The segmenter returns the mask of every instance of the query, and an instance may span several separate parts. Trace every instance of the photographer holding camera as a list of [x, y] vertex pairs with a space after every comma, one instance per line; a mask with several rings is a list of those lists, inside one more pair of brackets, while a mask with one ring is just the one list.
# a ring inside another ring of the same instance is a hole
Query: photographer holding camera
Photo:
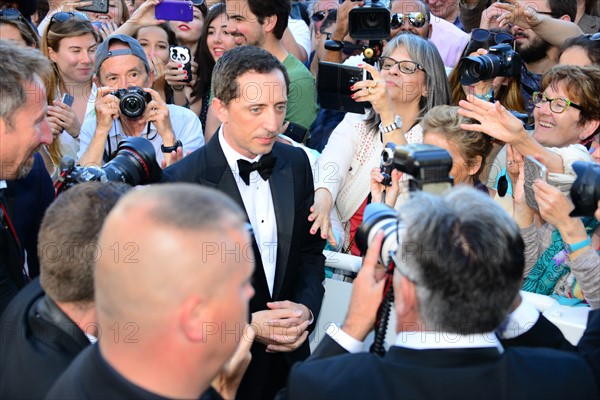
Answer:
[[[482, 398], [491, 396], [501, 398], [590, 398], [597, 396], [593, 373], [581, 356], [546, 348], [503, 347], [494, 333], [500, 326], [518, 298], [525, 258], [524, 245], [515, 222], [489, 197], [471, 188], [455, 187], [441, 198], [425, 192], [416, 193], [401, 209], [399, 215], [380, 222], [396, 227], [382, 234], [377, 224], [371, 225], [367, 254], [353, 287], [348, 313], [341, 328], [332, 327], [310, 359], [293, 367], [287, 386], [287, 398]], [[397, 335], [395, 341], [383, 358], [371, 353], [347, 354], [360, 352], [364, 340], [375, 323], [384, 285], [381, 270], [376, 266], [378, 258], [391, 256], [394, 260], [393, 283]], [[579, 351], [586, 356], [595, 351], [600, 335], [588, 327], [584, 339], [589, 346]], [[380, 252], [387, 247], [391, 253]], [[547, 379], [558, 375], [561, 379]]]
[[183, 151], [190, 152], [204, 145], [203, 131], [197, 116], [189, 110], [175, 105], [167, 105], [156, 91], [150, 88], [153, 80], [153, 73], [150, 69], [144, 50], [138, 42], [130, 36], [120, 34], [110, 36], [98, 46], [95, 58], [95, 81], [99, 88], [95, 106], [96, 116], [86, 118], [81, 128], [80, 140], [79, 161], [81, 165], [100, 165], [108, 159], [117, 148], [120, 141], [128, 137], [135, 136], [145, 137], [152, 143], [156, 153], [156, 159], [159, 164], [168, 165], [173, 161], [182, 157]]

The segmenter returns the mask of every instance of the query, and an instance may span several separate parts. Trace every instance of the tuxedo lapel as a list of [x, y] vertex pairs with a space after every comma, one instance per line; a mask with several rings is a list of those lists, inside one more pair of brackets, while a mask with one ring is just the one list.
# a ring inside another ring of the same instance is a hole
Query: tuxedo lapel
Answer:
[[276, 220], [277, 228], [277, 257], [273, 293], [273, 299], [277, 300], [284, 280], [292, 239], [295, 214], [294, 193], [294, 180], [293, 171], [289, 162], [285, 156], [278, 151], [279, 146], [285, 146], [276, 142], [273, 148], [273, 154], [277, 159], [273, 173], [269, 181]]
[[218, 134], [215, 134], [206, 146], [206, 170], [205, 177], [206, 181], [202, 183], [217, 189], [227, 194], [239, 205], [245, 210], [245, 207], [236, 182], [236, 178], [230, 168], [219, 141]]

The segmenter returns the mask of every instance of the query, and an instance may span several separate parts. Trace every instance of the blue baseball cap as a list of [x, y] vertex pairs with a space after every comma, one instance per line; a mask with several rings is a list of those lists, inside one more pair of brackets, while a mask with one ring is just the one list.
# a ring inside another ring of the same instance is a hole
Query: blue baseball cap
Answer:
[[[107, 58], [125, 55], [132, 55], [137, 57], [143, 62], [147, 72], [149, 73], [150, 67], [145, 53], [142, 47], [137, 40], [130, 36], [123, 34], [115, 34], [106, 38], [98, 47], [95, 54], [95, 73], [97, 74], [102, 64]], [[110, 44], [115, 41], [119, 41], [127, 45], [130, 49], [123, 49], [109, 50]]]

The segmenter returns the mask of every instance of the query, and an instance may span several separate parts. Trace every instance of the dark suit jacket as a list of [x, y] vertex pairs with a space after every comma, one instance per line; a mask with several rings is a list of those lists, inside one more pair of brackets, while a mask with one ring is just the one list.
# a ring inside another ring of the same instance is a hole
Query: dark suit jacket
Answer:
[[590, 311], [588, 315], [587, 328], [577, 346], [580, 354], [585, 358], [595, 374], [599, 393], [600, 391], [600, 309]]
[[[60, 377], [48, 393], [45, 399], [101, 399], [124, 400], [136, 399], [161, 400], [166, 398], [146, 390], [129, 381], [115, 370], [102, 356], [97, 344], [87, 348], [73, 361], [71, 365]], [[202, 400], [221, 399], [220, 395], [211, 387], [199, 398]]]
[[[324, 257], [321, 253], [326, 242], [317, 235], [310, 235], [308, 217], [314, 198], [314, 188], [311, 168], [306, 154], [300, 149], [275, 142], [272, 153], [277, 159], [273, 173], [269, 180], [277, 224], [277, 235], [278, 245], [273, 297], [269, 292], [261, 258], [256, 255], [253, 283], [256, 294], [250, 302], [250, 312], [267, 309], [266, 303], [271, 301], [288, 300], [305, 305], [313, 312], [315, 322], [318, 317], [324, 292], [323, 282], [324, 276]], [[165, 170], [163, 174], [163, 181], [171, 181], [197, 183], [217, 189], [227, 194], [244, 209], [244, 205], [235, 180], [240, 178], [232, 173], [219, 142], [219, 135], [215, 134], [207, 144]], [[272, 378], [265, 376], [269, 366], [271, 356], [265, 353], [265, 346], [256, 342], [252, 349], [253, 359], [239, 392], [240, 397], [262, 397], [259, 387], [271, 384]], [[307, 340], [300, 348], [293, 352], [284, 354], [287, 365], [305, 359], [310, 352]], [[254, 254], [258, 255], [258, 247], [254, 244]], [[248, 384], [251, 379], [252, 385]]]
[[319, 347], [319, 354], [313, 354], [310, 359], [293, 367], [287, 384], [287, 398], [324, 398], [395, 399], [436, 398], [461, 399], [502, 398], [545, 399], [552, 398], [589, 399], [598, 397], [592, 372], [582, 358], [575, 354], [550, 349], [524, 348], [510, 348], [501, 353], [495, 348], [415, 350], [393, 345], [383, 358], [370, 353], [348, 354], [327, 335]]
[[540, 314], [537, 322], [525, 333], [514, 338], [500, 341], [504, 347], [542, 347], [568, 351], [577, 351], [577, 347], [568, 342], [558, 327]]
[[37, 152], [34, 156], [34, 164], [28, 176], [22, 179], [7, 182], [8, 186], [6, 192], [7, 200], [9, 204], [12, 220], [22, 245], [27, 254], [27, 262], [29, 275], [32, 279], [39, 275], [39, 265], [37, 244], [40, 225], [46, 210], [55, 198], [55, 191], [50, 177], [45, 166], [41, 155]]
[[1, 319], [2, 337], [0, 344], [0, 399], [43, 398], [61, 374], [81, 351], [90, 344], [89, 340], [77, 325], [70, 319], [50, 300], [45, 295], [37, 279], [33, 279], [10, 303]]

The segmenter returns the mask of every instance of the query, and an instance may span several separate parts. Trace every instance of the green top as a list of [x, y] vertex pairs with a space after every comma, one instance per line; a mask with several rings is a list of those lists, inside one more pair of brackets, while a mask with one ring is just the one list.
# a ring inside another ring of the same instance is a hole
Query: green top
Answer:
[[314, 77], [302, 62], [289, 53], [283, 63], [287, 70], [290, 81], [290, 85], [288, 97], [288, 105], [285, 120], [295, 123], [309, 129], [316, 117], [318, 112], [316, 84]]

